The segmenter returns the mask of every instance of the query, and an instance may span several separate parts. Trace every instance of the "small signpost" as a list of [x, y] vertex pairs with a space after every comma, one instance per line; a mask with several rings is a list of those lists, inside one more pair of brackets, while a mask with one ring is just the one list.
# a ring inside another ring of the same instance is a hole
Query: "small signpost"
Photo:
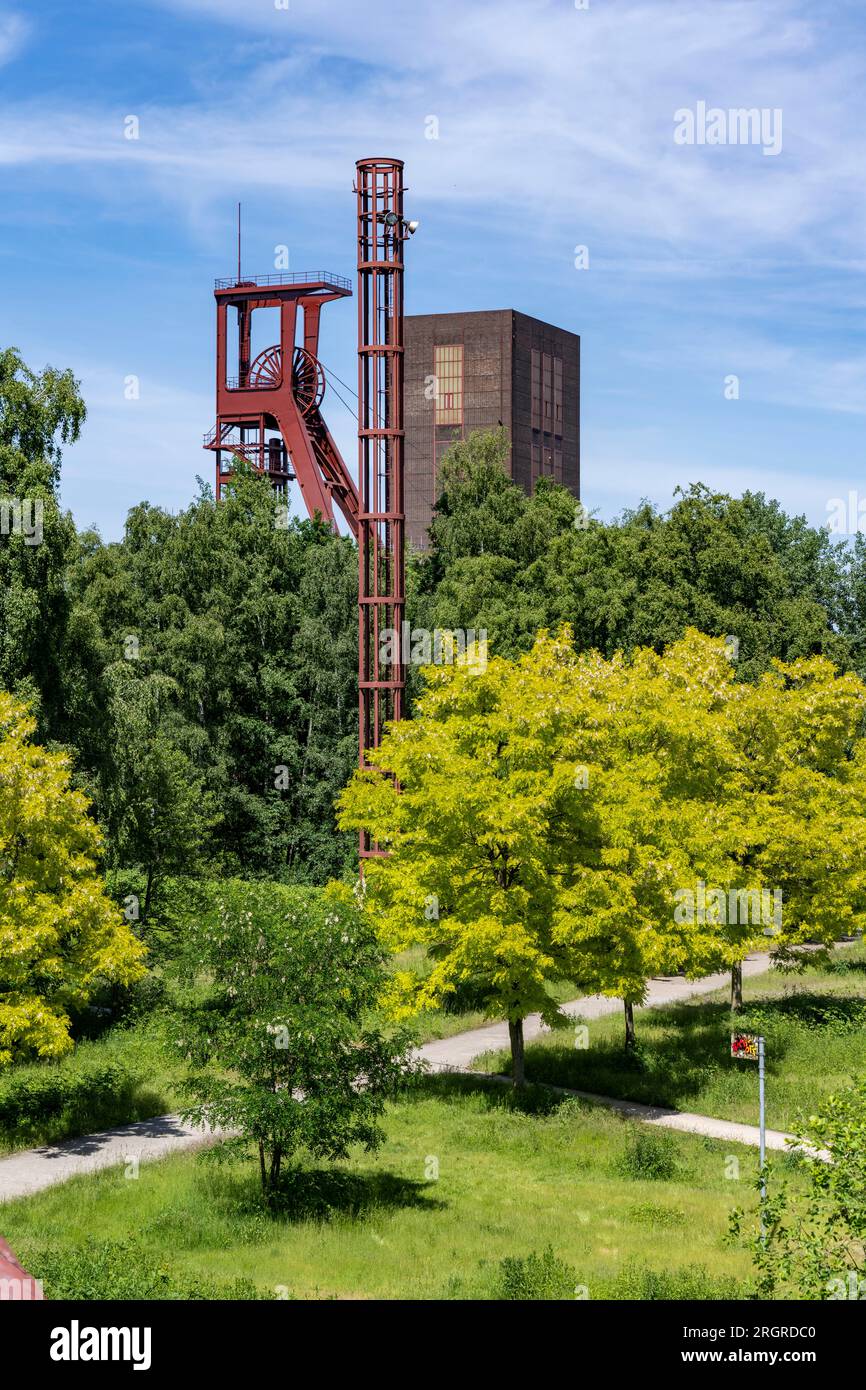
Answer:
[[733, 1032], [731, 1036], [731, 1056], [740, 1060], [757, 1061], [759, 1069], [759, 1115], [760, 1137], [761, 1212], [762, 1240], [763, 1238], [763, 1208], [766, 1198], [765, 1163], [766, 1135], [765, 1116], [765, 1041], [763, 1036], [742, 1032]]

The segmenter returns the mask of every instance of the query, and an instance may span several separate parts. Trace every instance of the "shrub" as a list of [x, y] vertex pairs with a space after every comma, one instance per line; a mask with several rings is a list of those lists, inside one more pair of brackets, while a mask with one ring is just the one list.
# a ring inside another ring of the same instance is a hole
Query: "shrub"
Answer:
[[743, 1298], [744, 1292], [740, 1284], [733, 1278], [713, 1276], [702, 1266], [688, 1266], [667, 1271], [655, 1271], [642, 1266], [630, 1265], [596, 1291], [597, 1296], [616, 1300], [633, 1301], [732, 1300]]
[[507, 1257], [500, 1262], [497, 1297], [503, 1300], [518, 1301], [534, 1301], [574, 1299], [578, 1280], [576, 1270], [555, 1255], [551, 1245], [539, 1255], [534, 1252], [525, 1257]]
[[123, 1065], [112, 1062], [77, 1070], [53, 1066], [28, 1069], [18, 1076], [14, 1073], [0, 1084], [0, 1135], [18, 1140], [43, 1137], [47, 1129], [55, 1126], [67, 1132], [80, 1133], [99, 1119], [108, 1124], [126, 1118], [132, 1109], [138, 1079]]
[[632, 1127], [627, 1135], [624, 1149], [617, 1163], [617, 1171], [625, 1177], [643, 1180], [667, 1180], [679, 1175], [681, 1168], [678, 1151], [672, 1137], [666, 1133], [639, 1124]]
[[177, 1270], [134, 1240], [120, 1241], [91, 1239], [80, 1245], [32, 1249], [26, 1253], [26, 1262], [34, 1277], [42, 1280], [46, 1297], [51, 1299], [80, 1300], [259, 1300], [267, 1298], [248, 1280], [238, 1279], [225, 1282], [194, 1278]]
[[89, 814], [87, 799], [71, 785], [70, 760], [66, 754], [41, 748], [31, 742], [37, 721], [27, 708], [0, 690], [0, 843], [3, 847], [0, 880], [0, 1068], [22, 1061], [57, 1059], [73, 1051], [69, 1009], [86, 1004], [102, 984], [127, 985], [144, 975], [144, 948], [107, 894], [97, 865], [102, 847], [99, 829]]
[[826, 973], [845, 976], [866, 973], [866, 960], [859, 956], [852, 956], [845, 954], [831, 957], [824, 968]]
[[344, 1159], [355, 1142], [373, 1152], [385, 1138], [378, 1124], [386, 1101], [403, 1081], [410, 1041], [404, 1030], [386, 1033], [375, 1026], [375, 1011], [387, 981], [384, 952], [347, 893], [230, 880], [223, 885], [216, 923], [190, 927], [185, 963], [190, 978], [208, 982], [206, 996], [193, 998], [180, 1015], [177, 1042], [192, 1066], [185, 1088], [192, 1101], [184, 1113], [189, 1120], [239, 1131], [214, 1153], [225, 1157], [234, 1147], [257, 1152], [263, 1193], [271, 1203], [278, 1192], [282, 1169], [304, 1150], [318, 1159]]
[[794, 991], [762, 1006], [753, 1004], [744, 1014], [742, 1025], [752, 1031], [770, 1036], [786, 1023], [812, 1031], [826, 1030], [834, 1034], [844, 1034], [861, 1031], [866, 1017], [866, 1000], [829, 995], [823, 995], [805, 991]]
[[[842, 1299], [862, 1297], [862, 1281], [866, 1272], [866, 1079], [826, 1097], [817, 1115], [801, 1116], [798, 1129], [804, 1143], [798, 1167], [802, 1178], [796, 1189], [778, 1177], [774, 1163], [768, 1160], [765, 1171], [767, 1198], [763, 1206], [763, 1230], [757, 1221], [751, 1229], [751, 1244], [760, 1295], [765, 1298]], [[732, 1235], [743, 1235], [747, 1219], [741, 1210], [731, 1213]], [[824, 1161], [820, 1151], [825, 1149], [830, 1161]]]
[[77, 1042], [83, 1039], [94, 1040], [101, 1038], [112, 1028], [119, 1024], [133, 1023], [164, 1008], [169, 1001], [168, 989], [161, 975], [149, 972], [140, 979], [127, 987], [104, 987], [95, 993], [87, 1006], [81, 1010], [71, 1009], [72, 1035]]

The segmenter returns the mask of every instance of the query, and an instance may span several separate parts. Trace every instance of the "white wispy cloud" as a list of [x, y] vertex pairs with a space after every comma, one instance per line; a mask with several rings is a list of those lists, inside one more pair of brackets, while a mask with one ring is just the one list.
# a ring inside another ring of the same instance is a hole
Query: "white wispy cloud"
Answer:
[[[702, 248], [714, 258], [789, 248], [819, 261], [858, 253], [866, 210], [866, 188], [852, 173], [866, 157], [866, 141], [850, 119], [862, 86], [864, 59], [841, 44], [830, 50], [820, 13], [796, 0], [728, 0], [722, 24], [717, 0], [677, 0], [676, 6], [630, 0], [580, 11], [557, 0], [505, 0], [467, 5], [461, 0], [402, 6], [371, 0], [362, 9], [346, 0], [291, 0], [290, 10], [276, 10], [271, 0], [155, 0], [160, 7], [250, 30], [249, 61], [240, 71], [228, 62], [211, 94], [186, 103], [153, 104], [141, 112], [141, 140], [123, 140], [121, 112], [99, 107], [62, 111], [43, 100], [0, 110], [0, 163], [103, 168], [106, 179], [146, 179], [161, 195], [186, 205], [193, 217], [225, 190], [293, 188], [300, 195], [342, 187], [358, 153], [393, 152], [407, 158], [414, 195], [442, 206], [482, 208], [502, 220], [519, 220], [534, 243], [553, 237], [593, 242], [599, 254], [649, 241], [657, 248]], [[784, 151], [773, 160], [754, 147], [680, 147], [673, 142], [674, 112], [702, 100], [712, 105], [781, 108]], [[439, 139], [424, 138], [428, 115], [439, 121]]]
[[6, 64], [16, 58], [25, 45], [30, 32], [30, 26], [22, 16], [14, 12], [2, 11], [0, 15], [0, 65]]
[[[582, 12], [566, 0], [364, 0], [293, 0], [282, 10], [271, 0], [138, 0], [152, 14], [157, 38], [167, 13], [201, 26], [202, 52], [184, 29], [188, 81], [142, 104], [132, 72], [129, 96], [67, 101], [60, 89], [13, 101], [0, 91], [0, 166], [43, 188], [52, 207], [80, 197], [142, 228], [179, 214], [193, 243], [213, 245], [216, 205], [265, 192], [280, 209], [292, 198], [299, 218], [339, 204], [351, 219], [349, 184], [358, 155], [391, 154], [405, 158], [414, 211], [425, 223], [424, 254], [458, 297], [474, 269], [484, 264], [484, 283], [519, 299], [531, 278], [582, 328], [585, 297], [624, 324], [617, 381], [628, 416], [664, 370], [689, 379], [692, 404], [705, 388], [718, 400], [724, 372], [742, 376], [742, 401], [836, 413], [844, 451], [846, 419], [866, 412], [866, 363], [841, 316], [863, 305], [866, 137], [859, 118], [866, 54], [846, 25], [853, 11], [836, 0], [832, 17], [812, 0], [595, 0]], [[189, 496], [191, 474], [210, 466], [195, 446], [211, 419], [213, 400], [145, 382], [139, 408], [123, 403], [110, 368], [84, 372], [91, 413], [85, 437], [70, 455], [64, 486], [73, 498], [99, 496], [108, 516], [136, 500], [145, 475], [152, 493], [172, 506]], [[664, 433], [597, 432], [587, 412], [585, 479], [599, 482], [606, 511], [634, 502], [650, 485], [658, 501], [692, 475], [732, 492], [756, 483], [754, 469], [698, 462]], [[674, 143], [674, 113], [702, 101], [711, 106], [781, 109], [783, 152], [769, 159], [754, 147], [682, 147]], [[760, 485], [790, 508], [821, 514], [828, 482], [780, 468], [761, 468]], [[14, 57], [28, 37], [24, 20], [0, 13], [0, 63]], [[571, 269], [572, 247], [589, 244], [593, 270], [582, 278]], [[351, 420], [338, 426], [347, 459], [353, 452]], [[140, 118], [140, 139], [123, 138], [128, 113]], [[588, 364], [604, 330], [584, 336]], [[438, 121], [438, 139], [426, 139], [430, 116]]]

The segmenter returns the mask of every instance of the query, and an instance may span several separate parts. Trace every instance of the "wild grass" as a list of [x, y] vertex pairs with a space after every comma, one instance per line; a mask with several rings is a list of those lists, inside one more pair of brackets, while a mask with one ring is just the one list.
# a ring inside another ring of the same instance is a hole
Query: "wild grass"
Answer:
[[[571, 1274], [591, 1298], [744, 1296], [750, 1273], [749, 1254], [728, 1238], [728, 1214], [733, 1205], [753, 1206], [754, 1152], [686, 1135], [671, 1135], [661, 1164], [634, 1160], [635, 1127], [610, 1112], [533, 1087], [521, 1101], [500, 1085], [451, 1077], [415, 1082], [386, 1115], [387, 1142], [378, 1155], [355, 1152], [346, 1164], [326, 1169], [304, 1166], [288, 1176], [277, 1212], [262, 1209], [254, 1163], [216, 1163], [187, 1154], [140, 1168], [137, 1180], [125, 1177], [123, 1167], [80, 1179], [3, 1207], [3, 1231], [34, 1276], [45, 1274], [47, 1296], [105, 1297], [154, 1297], [154, 1268], [167, 1288], [227, 1288], [239, 1279], [261, 1296], [308, 1299], [483, 1299], [515, 1296], [506, 1291], [532, 1286], [530, 1297], [564, 1297]], [[730, 1153], [740, 1154], [740, 1182], [728, 1179]], [[136, 1269], [143, 1271], [138, 1294], [134, 1291]]]

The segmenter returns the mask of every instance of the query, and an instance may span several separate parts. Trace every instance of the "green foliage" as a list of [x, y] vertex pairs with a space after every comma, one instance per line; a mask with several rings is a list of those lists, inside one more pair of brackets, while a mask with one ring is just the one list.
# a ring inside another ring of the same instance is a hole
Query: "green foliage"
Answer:
[[[531, 651], [512, 661], [471, 651], [451, 665], [427, 667], [413, 718], [390, 727], [376, 752], [376, 770], [358, 769], [340, 801], [340, 825], [365, 831], [390, 851], [367, 869], [365, 907], [393, 953], [424, 947], [430, 971], [395, 971], [391, 1000], [399, 1014], [436, 1006], [461, 992], [510, 1023], [514, 1084], [522, 1084], [521, 1019], [535, 1010], [551, 1025], [558, 1017], [549, 986], [567, 978], [587, 993], [615, 995], [630, 1005], [642, 1002], [649, 976], [680, 971], [691, 977], [740, 962], [772, 933], [776, 962], [797, 970], [809, 963], [809, 942], [827, 943], [862, 924], [866, 900], [866, 745], [861, 736], [866, 687], [851, 673], [840, 676], [823, 656], [775, 666], [755, 684], [736, 681], [724, 642], [693, 631], [659, 655], [649, 647], [611, 658], [575, 652], [567, 627], [554, 637], [540, 633]], [[699, 885], [711, 906], [697, 906]]]
[[219, 1281], [192, 1277], [178, 1270], [164, 1257], [155, 1260], [134, 1238], [122, 1240], [91, 1240], [62, 1248], [42, 1245], [26, 1252], [26, 1257], [35, 1272], [34, 1276], [42, 1280], [46, 1297], [55, 1300], [163, 1300], [180, 1301], [203, 1300], [260, 1300], [266, 1298], [249, 1279]]
[[[718, 931], [712, 924], [682, 921], [673, 910], [678, 886], [696, 880], [716, 841], [705, 826], [725, 742], [724, 689], [731, 670], [721, 643], [691, 632], [661, 657], [644, 648], [628, 660], [575, 653], [567, 628], [554, 637], [541, 633], [531, 651], [514, 661], [494, 657], [483, 666], [473, 655], [452, 665], [425, 668], [426, 687], [412, 719], [390, 727], [376, 754], [377, 771], [358, 771], [340, 801], [342, 827], [366, 830], [391, 853], [367, 867], [365, 904], [383, 939], [395, 953], [422, 944], [434, 965], [427, 975], [396, 971], [391, 995], [395, 1009], [406, 1014], [439, 1004], [470, 983], [489, 1012], [516, 1024], [535, 1010], [551, 1025], [559, 1016], [548, 987], [567, 979], [584, 989], [642, 1002], [649, 975], [680, 970], [696, 974], [717, 948]], [[515, 1082], [520, 1083], [520, 1043], [511, 1030]]]
[[104, 1062], [73, 1071], [51, 1066], [13, 1071], [9, 1077], [0, 1082], [0, 1138], [18, 1143], [40, 1140], [48, 1132], [81, 1133], [101, 1122], [107, 1125], [130, 1119], [138, 1079], [124, 1065], [114, 1062]]
[[670, 1270], [655, 1270], [635, 1264], [626, 1267], [612, 1280], [605, 1281], [599, 1291], [599, 1295], [612, 1300], [647, 1301], [687, 1301], [738, 1300], [747, 1296], [740, 1281], [712, 1275], [705, 1266], [692, 1265]]
[[225, 883], [217, 908], [217, 924], [206, 921], [193, 927], [186, 944], [185, 962], [192, 980], [206, 977], [210, 984], [204, 998], [192, 998], [182, 1012], [179, 1045], [193, 1067], [186, 1087], [194, 1102], [185, 1112], [192, 1121], [239, 1130], [238, 1146], [257, 1148], [263, 1192], [272, 1201], [279, 1190], [282, 1165], [300, 1151], [329, 1160], [345, 1158], [354, 1143], [373, 1151], [383, 1140], [377, 1121], [400, 1080], [407, 1060], [408, 1036], [398, 1032], [387, 1035], [368, 1022], [385, 984], [384, 955], [354, 907], [319, 890], [237, 882]]
[[83, 1007], [104, 984], [129, 985], [144, 974], [143, 948], [107, 895], [95, 867], [101, 840], [83, 795], [70, 787], [69, 760], [60, 753], [46, 751], [32, 742], [36, 722], [23, 706], [0, 691], [0, 1067], [28, 1057], [56, 1058], [71, 1050], [70, 1010]]
[[143, 503], [129, 514], [123, 543], [105, 546], [83, 537], [69, 580], [74, 602], [70, 618], [80, 675], [74, 717], [76, 743], [100, 788], [99, 810], [109, 824], [113, 867], [138, 865], [153, 880], [164, 874], [230, 873], [318, 883], [343, 872], [355, 848], [334, 826], [333, 800], [357, 758], [357, 558], [353, 543], [307, 521], [280, 526], [269, 481], [239, 468], [227, 497], [217, 506], [206, 493], [176, 516]]
[[[826, 945], [861, 927], [866, 903], [866, 743], [862, 738], [866, 705], [866, 687], [853, 673], [839, 674], [825, 657], [815, 657], [784, 664], [779, 662], [754, 685], [729, 683], [724, 696], [732, 757], [706, 822], [716, 838], [719, 857], [715, 871], [722, 886], [761, 886], [781, 891], [781, 919], [772, 930], [776, 962], [799, 970], [809, 960], [802, 948], [814, 941]], [[735, 960], [743, 954], [743, 929], [730, 926], [723, 932]]]
[[576, 525], [574, 501], [565, 490], [543, 478], [530, 499], [505, 474], [508, 440], [477, 434], [450, 449], [441, 466], [441, 494], [430, 533], [432, 546], [413, 576], [411, 620], [433, 627], [485, 628], [497, 655], [514, 655], [530, 648], [538, 629], [570, 624], [579, 649], [596, 648], [606, 655], [649, 645], [659, 652], [692, 626], [715, 637], [739, 637], [739, 677], [752, 680], [769, 668], [773, 657], [788, 661], [822, 652], [843, 668], [862, 645], [857, 619], [866, 611], [865, 548], [858, 542], [855, 561], [831, 542], [825, 530], [809, 527], [803, 517], [791, 518], [760, 492], [733, 499], [699, 484], [681, 490], [673, 507], [663, 514], [646, 502], [609, 524]]
[[506, 1257], [500, 1264], [500, 1273], [497, 1288], [497, 1296], [502, 1300], [527, 1301], [574, 1299], [578, 1280], [575, 1269], [555, 1255], [552, 1246], [547, 1246], [540, 1256], [534, 1252], [525, 1257]]
[[[25, 504], [22, 528], [0, 535], [0, 689], [7, 689], [32, 705], [38, 717], [40, 738], [57, 738], [63, 726], [67, 668], [66, 647], [69, 601], [66, 571], [75, 547], [75, 527], [70, 515], [60, 512], [58, 494], [61, 445], [76, 442], [86, 414], [73, 373], [47, 367], [39, 374], [28, 369], [15, 348], [0, 350], [0, 504]], [[37, 506], [42, 513], [37, 532]]]
[[114, 1024], [93, 1037], [75, 1030], [76, 1048], [57, 1062], [20, 1063], [0, 1074], [0, 1111], [6, 1118], [0, 1122], [0, 1147], [14, 1149], [49, 1143], [172, 1112], [181, 1100], [177, 1086], [183, 1068], [166, 1038], [166, 1021], [159, 1010]]
[[[826, 1097], [818, 1112], [803, 1118], [798, 1130], [804, 1145], [797, 1168], [807, 1176], [807, 1191], [793, 1189], [788, 1178], [777, 1179], [772, 1163], [766, 1165], [767, 1199], [763, 1206], [763, 1232], [751, 1222], [749, 1234], [760, 1294], [765, 1298], [861, 1299], [866, 1289], [866, 1080]], [[745, 1215], [739, 1210], [732, 1213], [732, 1231], [738, 1236], [747, 1226]]]
[[793, 992], [772, 1002], [771, 1006], [754, 1003], [748, 1006], [742, 1015], [742, 1025], [747, 1031], [764, 1035], [770, 1043], [785, 1036], [791, 1023], [807, 1031], [826, 1032], [839, 1036], [860, 1033], [866, 1022], [866, 999], [834, 995], [822, 995], [802, 990]]
[[105, 669], [104, 676], [108, 697], [108, 716], [113, 732], [104, 808], [113, 865], [136, 864], [145, 868], [145, 895], [140, 907], [141, 920], [148, 920], [154, 886], [167, 873], [196, 864], [214, 815], [214, 803], [191, 759], [175, 739], [174, 705], [179, 690], [173, 681], [161, 675], [140, 672], [138, 662], [119, 661]]
[[642, 1180], [665, 1181], [673, 1179], [680, 1173], [681, 1167], [678, 1150], [671, 1136], [667, 1133], [650, 1128], [642, 1123], [630, 1127], [622, 1153], [617, 1163], [617, 1171], [626, 1177]]

